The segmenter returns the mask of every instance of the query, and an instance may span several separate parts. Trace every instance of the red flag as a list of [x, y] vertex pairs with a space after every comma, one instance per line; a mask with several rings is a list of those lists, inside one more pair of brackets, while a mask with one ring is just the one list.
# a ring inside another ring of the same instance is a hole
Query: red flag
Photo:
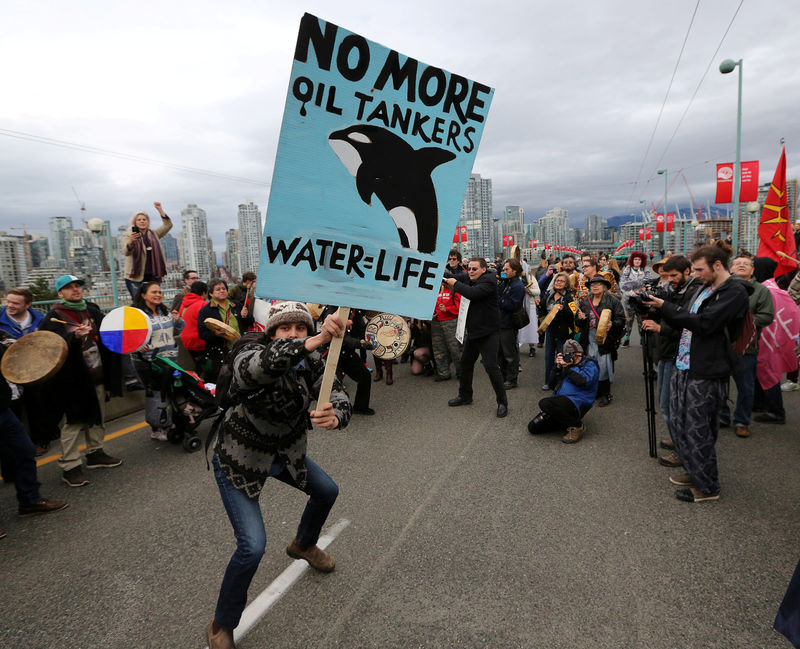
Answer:
[[651, 228], [649, 227], [647, 228], [646, 229], [646, 239], [650, 240], [652, 237]]
[[455, 231], [453, 239], [453, 243], [455, 243], [459, 242], [459, 233], [460, 231], [458, 227], [457, 227]]
[[656, 231], [659, 232], [664, 232], [664, 214], [658, 213], [660, 214], [656, 214]]
[[509, 246], [513, 246], [514, 244], [514, 240], [513, 235], [508, 235], [508, 244]]
[[508, 245], [508, 237], [507, 235], [503, 235], [503, 247], [507, 247]]
[[467, 227], [465, 226], [461, 226], [461, 241], [463, 242], [467, 242]]
[[741, 171], [740, 202], [745, 202], [756, 201], [758, 197], [759, 165], [759, 161], [749, 161], [741, 163]]
[[644, 228], [640, 228], [639, 231], [639, 240], [642, 241], [644, 240]]
[[533, 248], [533, 240], [528, 240], [528, 248]]
[[673, 231], [674, 227], [675, 214], [673, 213], [667, 213], [666, 218], [666, 231], [668, 232]]
[[788, 212], [788, 204], [786, 188], [786, 160], [784, 147], [762, 211], [758, 232], [760, 243], [758, 250], [758, 256], [770, 257], [778, 262], [774, 278], [797, 268], [795, 263], [784, 258], [779, 253], [794, 257], [796, 252], [796, 248]]
[[717, 165], [717, 183], [715, 203], [725, 203], [732, 202], [733, 184], [733, 163], [722, 163]]

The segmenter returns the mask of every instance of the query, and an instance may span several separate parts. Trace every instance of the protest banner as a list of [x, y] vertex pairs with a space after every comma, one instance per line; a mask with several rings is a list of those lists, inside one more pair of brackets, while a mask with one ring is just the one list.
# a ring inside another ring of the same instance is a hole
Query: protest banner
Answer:
[[[449, 251], [493, 93], [489, 87], [394, 51], [307, 13], [300, 24], [272, 179], [257, 282], [256, 296], [358, 308], [424, 319], [431, 318]], [[339, 356], [332, 346], [330, 358]]]
[[271, 187], [256, 289], [257, 296], [348, 306], [426, 319], [434, 312], [436, 298], [493, 92], [489, 87], [406, 56], [306, 13], [301, 20]]

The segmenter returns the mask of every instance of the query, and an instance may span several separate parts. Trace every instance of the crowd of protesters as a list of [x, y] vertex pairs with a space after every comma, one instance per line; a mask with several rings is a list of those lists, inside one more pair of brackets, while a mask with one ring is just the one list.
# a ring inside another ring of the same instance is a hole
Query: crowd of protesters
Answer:
[[[536, 267], [518, 259], [463, 259], [457, 249], [449, 252], [446, 270], [430, 320], [405, 320], [411, 333], [409, 346], [399, 359], [372, 357], [365, 329], [370, 313], [352, 311], [338, 361], [338, 377], [350, 377], [356, 385], [351, 410], [355, 415], [372, 415], [371, 382], [395, 383], [394, 365], [409, 362], [412, 375], [459, 383], [450, 407], [473, 404], [473, 372], [478, 357], [491, 382], [498, 418], [508, 416], [508, 391], [520, 387], [547, 392], [530, 411], [529, 433], [561, 432], [565, 443], [578, 443], [590, 427], [585, 422], [591, 408], [612, 405], [616, 358], [637, 328], [657, 369], [657, 399], [668, 433], [660, 463], [685, 471], [670, 478], [680, 499], [695, 502], [719, 499], [720, 488], [714, 445], [719, 427], [732, 427], [738, 437], [750, 437], [753, 422], [783, 424], [787, 420], [781, 393], [798, 389], [796, 352], [800, 330], [800, 275], [774, 276], [776, 262], [740, 252], [733, 260], [723, 241], [695, 249], [690, 256], [668, 255], [654, 263], [644, 253], [633, 252], [620, 267], [612, 256], [587, 254], [543, 259]], [[109, 396], [123, 394], [124, 357], [109, 352], [98, 333], [104, 314], [83, 296], [83, 279], [67, 274], [56, 281], [59, 302], [44, 316], [31, 307], [32, 295], [25, 289], [10, 290], [0, 316], [0, 331], [8, 343], [38, 329], [54, 331], [65, 339], [70, 352], [62, 370], [48, 384], [21, 389], [9, 384], [2, 414], [27, 423], [29, 445], [12, 434], [4, 445], [13, 449], [0, 456], [5, 479], [19, 479], [20, 514], [36, 502], [43, 513], [64, 507], [63, 501], [42, 499], [28, 470], [17, 458], [46, 454], [54, 440], [61, 439], [62, 482], [73, 488], [90, 484], [82, 468], [110, 468], [123, 463], [103, 450], [105, 404]], [[168, 404], [156, 390], [149, 366], [156, 355], [177, 360], [179, 350], [199, 378], [213, 386], [234, 344], [231, 338], [206, 326], [206, 318], [218, 319], [239, 335], [257, 328], [252, 297], [255, 274], [247, 271], [233, 288], [220, 278], [201, 279], [195, 270], [184, 271], [184, 285], [169, 307], [162, 302], [163, 255], [158, 240], [172, 225], [157, 202], [163, 225], [152, 231], [147, 213], [135, 213], [125, 244], [126, 280], [134, 304], [149, 317], [154, 332], [150, 346], [132, 355], [133, 366], [146, 393], [146, 418], [153, 440], [166, 441], [172, 422]], [[520, 350], [534, 358], [541, 349], [540, 379], [521, 382]], [[316, 330], [336, 309], [322, 305], [312, 321]], [[735, 402], [728, 403], [731, 378], [737, 389]], [[83, 459], [77, 449], [83, 439], [87, 446]], [[55, 407], [41, 409], [43, 398]]]

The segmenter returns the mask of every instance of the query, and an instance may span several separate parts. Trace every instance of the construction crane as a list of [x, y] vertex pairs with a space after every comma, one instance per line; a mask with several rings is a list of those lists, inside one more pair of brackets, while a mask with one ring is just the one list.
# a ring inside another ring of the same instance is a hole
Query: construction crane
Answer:
[[74, 186], [72, 186], [73, 192], [78, 202], [80, 208], [81, 214], [81, 219], [85, 228], [87, 226], [85, 202], [81, 201], [81, 200]]
[[22, 227], [10, 227], [11, 230], [22, 230], [24, 235], [25, 251], [27, 264], [29, 272], [33, 267], [32, 260], [32, 256], [30, 244], [30, 240], [27, 231], [27, 225], [23, 225]]

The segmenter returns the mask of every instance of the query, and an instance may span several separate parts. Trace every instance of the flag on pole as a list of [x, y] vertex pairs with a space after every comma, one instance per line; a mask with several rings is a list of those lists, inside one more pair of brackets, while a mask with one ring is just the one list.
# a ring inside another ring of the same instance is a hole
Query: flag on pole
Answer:
[[779, 262], [774, 275], [776, 277], [798, 268], [795, 263], [782, 257], [780, 253], [794, 258], [796, 252], [796, 248], [788, 211], [788, 204], [786, 188], [786, 160], [784, 147], [762, 211], [758, 232], [760, 242], [758, 250], [758, 256], [769, 257]]

